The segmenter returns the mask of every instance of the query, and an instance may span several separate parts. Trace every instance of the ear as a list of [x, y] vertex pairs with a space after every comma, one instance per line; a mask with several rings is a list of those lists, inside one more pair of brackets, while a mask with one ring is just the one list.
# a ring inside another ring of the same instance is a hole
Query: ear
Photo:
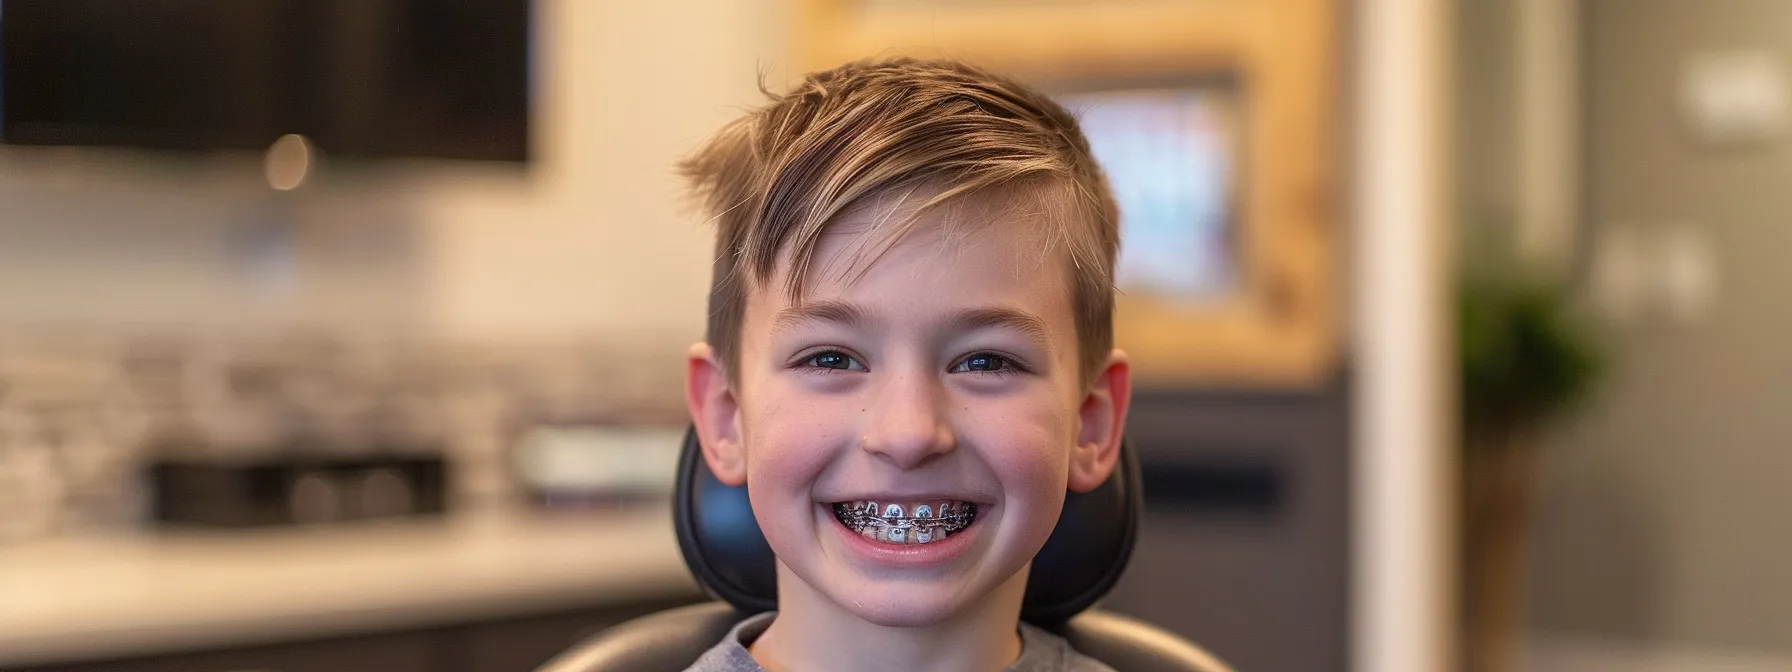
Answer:
[[1081, 401], [1079, 412], [1080, 427], [1077, 445], [1073, 448], [1068, 484], [1070, 490], [1078, 493], [1091, 491], [1105, 482], [1117, 464], [1130, 400], [1131, 386], [1129, 360], [1123, 351], [1114, 350], [1103, 367], [1094, 378], [1091, 386]]
[[741, 439], [739, 406], [726, 374], [713, 349], [706, 343], [697, 343], [688, 350], [686, 401], [700, 441], [703, 458], [719, 481], [729, 486], [740, 486], [746, 482], [745, 456]]

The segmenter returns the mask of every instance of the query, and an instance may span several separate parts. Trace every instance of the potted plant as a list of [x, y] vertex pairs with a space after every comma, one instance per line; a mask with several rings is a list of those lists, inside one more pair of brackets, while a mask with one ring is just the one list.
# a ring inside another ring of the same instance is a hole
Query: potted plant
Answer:
[[1467, 665], [1469, 672], [1510, 672], [1517, 659], [1528, 580], [1526, 568], [1542, 434], [1547, 424], [1583, 401], [1601, 376], [1604, 361], [1595, 335], [1575, 309], [1572, 286], [1565, 280], [1530, 271], [1515, 262], [1487, 262], [1464, 273], [1457, 295], [1457, 323], [1462, 431], [1464, 591]]

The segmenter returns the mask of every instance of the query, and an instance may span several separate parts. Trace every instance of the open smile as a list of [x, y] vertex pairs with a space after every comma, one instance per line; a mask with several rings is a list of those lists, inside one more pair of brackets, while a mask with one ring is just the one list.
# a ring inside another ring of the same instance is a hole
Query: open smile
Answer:
[[836, 519], [848, 529], [866, 539], [889, 545], [920, 545], [940, 542], [970, 527], [976, 520], [979, 505], [971, 502], [949, 500], [930, 503], [883, 503], [867, 500], [834, 503], [831, 508]]

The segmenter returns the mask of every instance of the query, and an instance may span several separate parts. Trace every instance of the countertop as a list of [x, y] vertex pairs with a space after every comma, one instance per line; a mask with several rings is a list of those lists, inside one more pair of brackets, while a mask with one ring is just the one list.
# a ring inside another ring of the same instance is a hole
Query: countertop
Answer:
[[185, 531], [76, 536], [0, 545], [0, 667], [107, 658], [413, 627], [695, 593], [697, 589], [679, 554], [667, 508], [594, 513], [500, 512], [452, 515], [439, 520], [364, 523], [332, 528], [237, 531]]

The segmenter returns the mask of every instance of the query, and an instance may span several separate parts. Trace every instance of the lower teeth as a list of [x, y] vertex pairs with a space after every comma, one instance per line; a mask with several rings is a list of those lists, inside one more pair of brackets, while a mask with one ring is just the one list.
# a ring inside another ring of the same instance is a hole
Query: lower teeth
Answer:
[[875, 502], [844, 502], [833, 505], [833, 513], [843, 525], [866, 538], [885, 543], [901, 545], [934, 543], [943, 540], [958, 533], [974, 522], [978, 507], [972, 503], [941, 504], [936, 515], [932, 507], [925, 505], [914, 506], [914, 516], [903, 516], [903, 507], [895, 505], [879, 510]]

